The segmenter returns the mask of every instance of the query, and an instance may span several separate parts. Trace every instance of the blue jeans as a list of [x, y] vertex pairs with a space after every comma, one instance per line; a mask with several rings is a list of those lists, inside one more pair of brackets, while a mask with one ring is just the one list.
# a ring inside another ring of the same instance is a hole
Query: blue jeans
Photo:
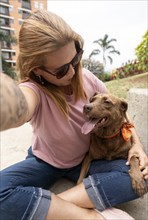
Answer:
[[[72, 168], [62, 169], [56, 168], [46, 163], [38, 158], [32, 154], [32, 151], [30, 147], [26, 160], [13, 165], [1, 171], [0, 188], [0, 219], [5, 220], [44, 220], [47, 214], [48, 210], [50, 206], [51, 198], [49, 189], [56, 181], [62, 177], [65, 177], [72, 181], [76, 182], [79, 176], [81, 164]], [[100, 160], [92, 162], [88, 175], [83, 181], [87, 192], [89, 196], [95, 207], [99, 210], [104, 210], [105, 208], [114, 206], [118, 204], [122, 203], [138, 198], [138, 195], [134, 191], [131, 185], [131, 181], [128, 172], [129, 167], [125, 165], [126, 160], [116, 160], [112, 161]]]

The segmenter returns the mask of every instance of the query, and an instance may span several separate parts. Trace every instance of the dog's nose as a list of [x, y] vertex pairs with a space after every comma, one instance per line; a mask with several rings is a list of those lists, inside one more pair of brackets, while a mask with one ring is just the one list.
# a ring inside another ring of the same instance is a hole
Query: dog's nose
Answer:
[[84, 112], [88, 113], [89, 112], [92, 110], [92, 106], [93, 105], [88, 104], [84, 105]]

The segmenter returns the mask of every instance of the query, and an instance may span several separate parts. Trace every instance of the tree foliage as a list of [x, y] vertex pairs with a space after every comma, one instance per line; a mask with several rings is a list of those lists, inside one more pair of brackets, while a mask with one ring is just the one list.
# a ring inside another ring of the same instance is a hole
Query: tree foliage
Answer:
[[145, 34], [144, 34], [142, 42], [137, 46], [135, 50], [137, 58], [139, 62], [139, 68], [143, 69], [144, 71], [148, 71], [148, 32], [147, 30]]
[[10, 76], [11, 78], [16, 79], [17, 79], [17, 76], [15, 71], [13, 67], [11, 67], [9, 63], [4, 60], [4, 58], [2, 58], [3, 74], [4, 73]]
[[15, 79], [16, 77], [16, 72], [15, 74], [14, 68], [11, 67], [9, 63], [5, 61], [5, 60], [2, 56], [1, 47], [2, 49], [2, 43], [5, 42], [9, 44], [13, 44], [12, 43], [16, 44], [16, 39], [15, 37], [11, 35], [6, 35], [1, 29], [0, 31], [0, 72], [4, 72], [5, 73], [11, 77]]
[[98, 76], [103, 73], [104, 69], [102, 64], [98, 61], [93, 60], [89, 58], [87, 59], [83, 59], [82, 62], [83, 67], [87, 69], [93, 73], [94, 75]]

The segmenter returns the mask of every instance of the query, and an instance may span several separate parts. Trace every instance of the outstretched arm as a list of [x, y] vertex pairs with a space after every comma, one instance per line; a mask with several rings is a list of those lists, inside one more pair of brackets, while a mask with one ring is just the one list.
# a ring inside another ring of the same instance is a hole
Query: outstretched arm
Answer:
[[28, 107], [26, 99], [19, 87], [16, 85], [15, 81], [5, 74], [1, 73], [0, 76], [0, 120], [0, 131], [5, 130], [10, 128], [17, 127], [23, 124], [26, 120], [26, 116], [28, 111]]
[[[148, 179], [148, 158], [145, 152], [144, 153], [143, 145], [141, 143], [135, 128], [130, 129], [132, 130], [133, 144], [133, 145], [130, 151], [129, 150], [128, 161], [130, 161], [130, 158], [134, 155], [138, 158], [139, 158], [140, 163], [140, 167], [143, 175], [145, 179]], [[131, 121], [130, 117], [128, 116], [129, 121]], [[126, 163], [129, 164], [129, 162]]]

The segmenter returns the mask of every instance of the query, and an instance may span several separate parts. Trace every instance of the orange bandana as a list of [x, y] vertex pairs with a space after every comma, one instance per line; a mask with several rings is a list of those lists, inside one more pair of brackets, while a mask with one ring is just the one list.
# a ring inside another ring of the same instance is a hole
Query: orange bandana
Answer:
[[131, 129], [132, 127], [133, 129], [134, 125], [130, 123], [126, 122], [125, 122], [122, 127], [121, 129], [123, 138], [125, 141], [129, 141], [131, 137], [132, 134]]

